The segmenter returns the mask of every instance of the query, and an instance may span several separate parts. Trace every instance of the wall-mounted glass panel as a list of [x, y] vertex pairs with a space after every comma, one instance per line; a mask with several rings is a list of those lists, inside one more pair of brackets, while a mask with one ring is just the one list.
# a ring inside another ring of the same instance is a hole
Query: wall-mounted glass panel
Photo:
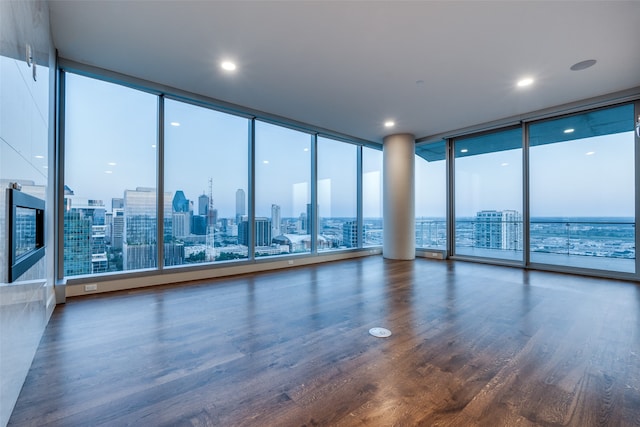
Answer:
[[363, 221], [364, 227], [363, 246], [380, 246], [383, 242], [383, 211], [382, 200], [383, 158], [383, 152], [379, 150], [363, 147], [362, 151], [363, 189], [362, 200], [363, 198]]
[[455, 254], [515, 261], [523, 261], [522, 192], [522, 135], [521, 128], [509, 130], [454, 140], [455, 165]]
[[165, 234], [165, 250], [183, 255], [178, 258], [165, 256], [165, 265], [190, 264], [248, 258], [247, 244], [240, 244], [238, 240], [239, 223], [246, 218], [248, 171], [248, 120], [243, 118], [172, 100], [165, 100], [164, 116], [165, 156], [165, 193], [170, 194], [171, 210], [171, 235]]
[[[312, 214], [311, 203], [311, 135], [267, 123], [255, 121], [255, 221], [254, 226], [255, 256], [260, 257], [300, 253], [309, 253], [311, 249], [311, 218]], [[239, 243], [245, 245], [249, 242], [249, 226], [247, 217], [240, 221], [238, 235]]]
[[[71, 276], [153, 268], [157, 267], [157, 230], [156, 173], [157, 97], [140, 91], [94, 79], [66, 73], [64, 204], [64, 276]], [[171, 257], [169, 264], [180, 264], [182, 254], [165, 250], [165, 257]], [[171, 219], [171, 194], [165, 196], [165, 219]], [[171, 234], [171, 224], [165, 221], [165, 233]]]
[[[50, 84], [48, 62], [48, 31], [41, 25], [45, 20], [43, 14], [38, 14], [38, 20], [29, 21], [29, 34], [15, 33], [16, 38], [4, 38], [16, 31], [18, 22], [11, 19], [21, 15], [35, 5], [31, 3], [20, 4], [20, 9], [16, 9], [13, 2], [0, 2], [0, 13], [3, 27], [0, 48], [0, 243], [0, 284], [12, 282], [12, 275], [18, 270], [9, 268], [11, 258], [16, 255], [7, 244], [10, 240], [10, 223], [9, 214], [12, 209], [7, 189], [11, 187], [11, 183], [19, 183], [23, 193], [43, 200], [47, 199], [50, 157], [48, 149], [48, 135], [51, 124], [49, 120], [49, 94]], [[34, 264], [20, 263], [24, 266], [31, 265], [16, 280], [27, 282], [33, 280], [41, 281], [47, 277], [46, 257], [42, 256]], [[17, 245], [23, 247], [16, 252], [25, 257], [32, 249], [30, 231], [25, 234], [19, 233]], [[29, 66], [25, 60], [25, 42], [35, 43], [37, 34], [42, 36], [33, 50], [35, 63]], [[17, 15], [5, 12], [15, 9]], [[41, 248], [38, 252], [43, 253], [50, 249]], [[31, 213], [26, 217], [31, 224]], [[16, 212], [21, 218], [25, 212]], [[4, 420], [4, 416], [0, 416], [0, 420]]]
[[416, 220], [415, 228], [416, 248], [423, 248], [445, 250], [447, 246], [446, 231], [446, 163], [445, 159], [446, 141], [441, 141], [416, 147], [415, 166], [415, 198]]
[[320, 137], [318, 139], [317, 158], [318, 172], [317, 193], [319, 233], [318, 242], [318, 251], [327, 251], [344, 248], [358, 248], [357, 231], [357, 154], [358, 146]]
[[530, 141], [530, 262], [536, 263], [633, 273], [635, 269], [635, 230], [634, 111], [633, 104], [595, 111], [534, 124], [529, 127]]

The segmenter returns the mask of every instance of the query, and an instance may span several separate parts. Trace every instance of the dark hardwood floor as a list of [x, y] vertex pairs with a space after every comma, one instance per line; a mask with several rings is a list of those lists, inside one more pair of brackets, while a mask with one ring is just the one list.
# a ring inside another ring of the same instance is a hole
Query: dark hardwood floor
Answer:
[[[383, 260], [380, 256], [172, 287], [163, 287], [72, 299], [56, 309], [46, 330], [9, 425], [16, 426], [396, 426], [640, 426], [640, 288], [639, 284], [460, 262]], [[378, 325], [394, 332], [390, 338], [373, 338], [367, 331]]]

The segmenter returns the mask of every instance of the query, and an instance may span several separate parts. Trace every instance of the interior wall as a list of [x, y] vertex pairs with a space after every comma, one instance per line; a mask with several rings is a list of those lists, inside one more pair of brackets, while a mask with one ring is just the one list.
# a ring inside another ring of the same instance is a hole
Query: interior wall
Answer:
[[[19, 394], [49, 318], [55, 306], [53, 274], [53, 184], [54, 98], [53, 94], [55, 78], [54, 65], [55, 57], [49, 25], [49, 12], [47, 2], [40, 0], [0, 2], [0, 243], [0, 426], [6, 425]], [[7, 273], [10, 259], [7, 216], [7, 189], [12, 181], [21, 183], [23, 192], [45, 200], [46, 255], [12, 283]], [[29, 65], [29, 51], [34, 63]]]

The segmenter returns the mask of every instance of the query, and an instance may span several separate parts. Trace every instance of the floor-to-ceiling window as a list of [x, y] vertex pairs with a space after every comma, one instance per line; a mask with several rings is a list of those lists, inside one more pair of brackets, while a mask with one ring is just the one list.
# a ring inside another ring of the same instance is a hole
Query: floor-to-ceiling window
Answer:
[[416, 146], [415, 169], [415, 218], [416, 248], [445, 250], [447, 245], [446, 220], [447, 187], [446, 182], [446, 140]]
[[[64, 119], [61, 124], [65, 193], [60, 199], [64, 216], [64, 269], [58, 275], [69, 277], [237, 260], [292, 254], [317, 252], [380, 245], [382, 241], [382, 152], [360, 146], [265, 122], [222, 112], [200, 101], [189, 101], [68, 72], [64, 72]], [[360, 184], [365, 194], [358, 194]]]
[[[188, 264], [248, 258], [247, 243], [241, 244], [238, 240], [239, 224], [247, 218], [246, 200], [248, 177], [248, 119], [173, 100], [167, 99], [164, 103], [164, 190], [170, 195], [171, 209], [171, 234], [165, 233], [165, 265]], [[181, 255], [175, 259], [167, 255], [167, 251]]]
[[520, 127], [511, 129], [456, 139], [453, 146], [455, 162], [454, 194], [455, 206], [455, 254], [515, 261], [523, 261], [523, 233], [522, 212], [523, 208], [522, 159], [522, 133]]
[[358, 248], [357, 231], [357, 146], [319, 136], [317, 144], [317, 199], [319, 231], [318, 244], [318, 251], [326, 251], [344, 248]]
[[635, 194], [634, 107], [630, 104], [531, 124], [529, 128], [530, 154], [530, 262], [536, 263], [633, 273], [635, 269]]
[[382, 245], [383, 235], [382, 178], [383, 155], [382, 151], [369, 148], [363, 147], [362, 157], [363, 203], [363, 221], [364, 227], [363, 242], [363, 246], [375, 246]]
[[[296, 253], [309, 253], [311, 249], [312, 220], [314, 212], [311, 205], [311, 135], [268, 123], [256, 121], [255, 126], [255, 211], [254, 232], [256, 257]], [[240, 244], [247, 245], [249, 241], [249, 228], [248, 219], [242, 219], [239, 224], [238, 238]]]
[[157, 194], [156, 190], [157, 96], [115, 84], [67, 73], [66, 84], [64, 159], [64, 276], [71, 276], [153, 268], [157, 267]]

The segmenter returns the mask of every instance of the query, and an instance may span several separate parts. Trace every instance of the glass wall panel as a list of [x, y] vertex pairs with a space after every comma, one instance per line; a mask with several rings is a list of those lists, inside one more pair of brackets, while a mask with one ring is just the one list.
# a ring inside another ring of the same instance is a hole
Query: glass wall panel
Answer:
[[165, 237], [165, 250], [183, 254], [180, 258], [165, 257], [165, 265], [190, 264], [248, 258], [247, 246], [238, 241], [239, 222], [246, 218], [248, 171], [248, 120], [243, 118], [172, 100], [165, 100], [165, 157], [165, 191], [170, 194], [172, 233]]
[[[311, 252], [310, 219], [312, 214], [310, 189], [311, 177], [311, 135], [267, 123], [256, 121], [255, 126], [255, 238], [255, 256], [260, 257], [293, 253], [307, 253]], [[238, 237], [240, 244], [248, 245], [249, 225], [246, 218], [239, 223]]]
[[530, 262], [623, 272], [635, 273], [635, 238], [634, 111], [633, 104], [532, 124], [529, 129], [530, 141]]
[[364, 227], [363, 246], [381, 246], [383, 242], [383, 213], [382, 200], [383, 158], [383, 152], [379, 150], [363, 147], [362, 151], [363, 189], [362, 200], [363, 198], [363, 221]]
[[[70, 276], [152, 268], [157, 266], [156, 148], [157, 122], [157, 97], [137, 90], [85, 77], [66, 73], [64, 204], [64, 276]], [[165, 218], [171, 219], [171, 195], [165, 195]], [[164, 250], [172, 263], [181, 263], [181, 254]], [[171, 222], [165, 224], [165, 233], [171, 233]]]
[[522, 130], [518, 128], [473, 137], [456, 139], [454, 142], [455, 162], [455, 254], [518, 261], [523, 261], [522, 192]]
[[446, 233], [446, 155], [446, 141], [439, 142], [416, 147], [415, 166], [415, 196], [416, 222], [415, 227], [417, 248], [424, 248], [445, 250], [447, 246]]
[[318, 170], [317, 195], [319, 218], [319, 226], [318, 251], [333, 250], [343, 248], [354, 248], [358, 246], [357, 229], [357, 146], [325, 138], [318, 138], [317, 159]]
[[[48, 48], [44, 37], [44, 57], [37, 58], [37, 80], [33, 79], [33, 69], [27, 65], [23, 58], [16, 59], [13, 53], [14, 45], [3, 38], [0, 47], [0, 234], [0, 284], [12, 282], [9, 270], [12, 252], [8, 244], [11, 227], [9, 220], [11, 206], [8, 189], [11, 183], [20, 183], [22, 192], [42, 200], [47, 200], [50, 157], [48, 141], [48, 129], [52, 125], [49, 120], [49, 96], [50, 90], [49, 69], [46, 63]], [[47, 277], [46, 257], [41, 257], [39, 261], [18, 277], [16, 281], [40, 280]], [[15, 226], [36, 223], [31, 221], [31, 209], [17, 213]], [[11, 3], [0, 4], [0, 13], [13, 7]], [[46, 30], [39, 25], [33, 28], [46, 34]], [[19, 40], [25, 38], [28, 34], [21, 34]], [[8, 302], [11, 296], [5, 292], [4, 297], [9, 297]], [[31, 6], [25, 5], [25, 11]], [[20, 215], [29, 212], [27, 216]], [[46, 251], [52, 250], [52, 245]], [[9, 22], [9, 18], [2, 22]], [[27, 36], [33, 37], [34, 33]]]

